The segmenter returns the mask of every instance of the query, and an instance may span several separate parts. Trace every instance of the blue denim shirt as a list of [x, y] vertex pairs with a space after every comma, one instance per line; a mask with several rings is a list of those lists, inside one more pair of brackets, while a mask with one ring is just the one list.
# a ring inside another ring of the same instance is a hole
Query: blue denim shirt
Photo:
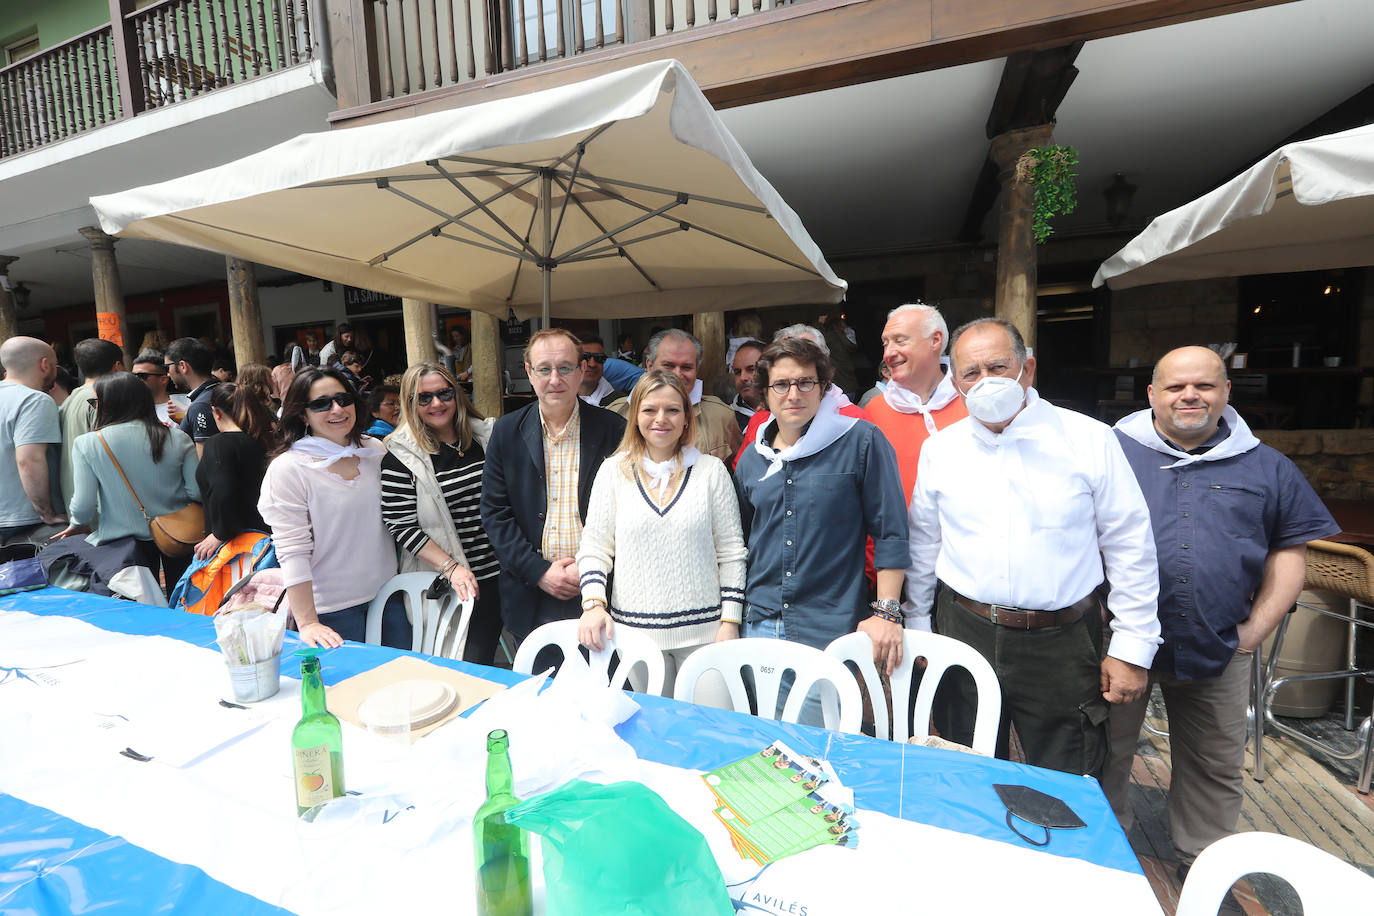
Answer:
[[[748, 550], [748, 570], [746, 584], [747, 618], [754, 621], [783, 615], [788, 638], [822, 649], [832, 640], [851, 631], [868, 616], [865, 571], [866, 537], [874, 538], [876, 569], [905, 568], [909, 560], [907, 514], [894, 450], [877, 427], [861, 419], [845, 434], [818, 454], [782, 463], [781, 470], [762, 481], [769, 464], [750, 444], [734, 470]], [[771, 420], [764, 439], [770, 443], [777, 424]]]
[[[1164, 639], [1151, 667], [1187, 680], [1219, 676], [1233, 657], [1238, 643], [1236, 627], [1250, 616], [1252, 598], [1262, 582], [1266, 557], [1273, 550], [1299, 545], [1340, 531], [1328, 510], [1292, 461], [1263, 443], [1241, 454], [1215, 461], [1200, 461], [1177, 468], [1167, 468], [1175, 459], [1137, 443], [1117, 429], [1121, 445], [1141, 487], [1150, 510], [1159, 563], [1160, 583], [1158, 613]], [[1229, 431], [1223, 426], [1204, 449], [1224, 439]]]

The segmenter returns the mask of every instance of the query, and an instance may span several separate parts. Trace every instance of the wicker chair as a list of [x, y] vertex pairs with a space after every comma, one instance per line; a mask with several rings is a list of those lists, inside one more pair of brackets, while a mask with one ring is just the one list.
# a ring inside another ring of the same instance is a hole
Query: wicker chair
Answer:
[[1357, 627], [1374, 628], [1374, 621], [1360, 617], [1361, 609], [1374, 610], [1374, 554], [1356, 546], [1325, 540], [1316, 540], [1308, 543], [1305, 588], [1328, 590], [1349, 599], [1349, 614], [1341, 615], [1326, 609], [1303, 605], [1310, 610], [1348, 622], [1346, 667], [1341, 670], [1273, 678], [1274, 669], [1289, 622], [1288, 616], [1280, 623], [1271, 649], [1262, 702], [1263, 716], [1256, 715], [1255, 777], [1263, 779], [1262, 750], [1260, 740], [1263, 728], [1268, 727], [1303, 743], [1324, 754], [1339, 759], [1351, 759], [1363, 754], [1357, 788], [1363, 794], [1369, 794], [1374, 771], [1374, 729], [1368, 716], [1361, 725], [1359, 738], [1353, 751], [1342, 751], [1277, 721], [1271, 709], [1275, 695], [1285, 684], [1330, 679], [1346, 679], [1345, 726], [1347, 731], [1355, 728], [1354, 691], [1356, 678], [1374, 677], [1374, 670], [1357, 669], [1355, 652]]

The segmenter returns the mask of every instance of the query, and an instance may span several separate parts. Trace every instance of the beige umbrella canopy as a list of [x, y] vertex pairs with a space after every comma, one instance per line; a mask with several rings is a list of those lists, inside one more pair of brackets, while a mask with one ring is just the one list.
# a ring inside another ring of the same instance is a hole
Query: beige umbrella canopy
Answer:
[[523, 318], [541, 314], [583, 318], [649, 316], [787, 304], [838, 302], [845, 290], [791, 209], [752, 165], [681, 64], [663, 60], [551, 90], [400, 121], [304, 135], [235, 162], [169, 181], [91, 199], [105, 232], [203, 248], [388, 294]]
[[1122, 288], [1171, 281], [1374, 265], [1374, 129], [1372, 125], [1282, 146], [1242, 174], [1194, 201], [1156, 218], [1142, 233], [1100, 266], [1092, 285]]

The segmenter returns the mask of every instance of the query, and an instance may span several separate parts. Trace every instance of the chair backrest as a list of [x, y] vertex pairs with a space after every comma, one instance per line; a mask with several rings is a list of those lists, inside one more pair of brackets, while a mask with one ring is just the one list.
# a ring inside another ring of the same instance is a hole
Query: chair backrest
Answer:
[[[451, 589], [438, 599], [426, 599], [423, 593], [434, 582], [435, 574], [424, 572], [397, 574], [385, 583], [371, 603], [367, 611], [365, 641], [370, 644], [380, 644], [383, 610], [388, 600], [397, 593], [402, 594], [412, 622], [412, 651], [461, 659], [465, 646], [473, 605], [473, 600], [460, 601]], [[454, 614], [458, 612], [458, 624], [454, 627]]]
[[[646, 684], [644, 692], [657, 695], [662, 693], [665, 677], [665, 670], [662, 652], [648, 636], [623, 626], [615, 626], [613, 638], [600, 650], [588, 650], [586, 666], [610, 686], [621, 688], [629, 686], [631, 670], [641, 663], [645, 668]], [[564, 663], [583, 663], [577, 635], [578, 620], [562, 620], [545, 624], [537, 628], [520, 644], [511, 667], [517, 673], [530, 674], [539, 651], [555, 645], [563, 651]], [[620, 659], [614, 670], [610, 669], [612, 658], [617, 652]]]
[[1366, 604], [1374, 605], [1374, 554], [1357, 546], [1326, 540], [1315, 540], [1307, 543], [1306, 569], [1304, 587], [1329, 590]]
[[[928, 737], [931, 709], [939, 682], [950, 667], [962, 667], [972, 675], [978, 690], [978, 703], [972, 747], [982, 753], [993, 756], [1001, 710], [1000, 685], [993, 669], [975, 649], [957, 640], [925, 631], [905, 629], [902, 662], [890, 679], [892, 697], [899, 710], [888, 711], [881, 678], [873, 662], [872, 640], [865, 633], [857, 632], [840, 637], [827, 646], [825, 652], [839, 660], [855, 664], [873, 707], [877, 738], [889, 738], [888, 717], [892, 719], [891, 740], [906, 741], [909, 737]], [[903, 709], [910, 694], [914, 665], [918, 657], [925, 657], [927, 664], [921, 679], [912, 718], [907, 720]]]
[[1214, 916], [1227, 892], [1236, 880], [1250, 874], [1261, 873], [1275, 875], [1287, 881], [1300, 897], [1303, 916], [1345, 916], [1366, 910], [1374, 899], [1374, 879], [1352, 865], [1302, 841], [1273, 833], [1245, 832], [1220, 839], [1203, 850], [1190, 870], [1181, 892], [1175, 916]]
[[861, 732], [862, 700], [856, 680], [842, 662], [826, 653], [803, 644], [780, 639], [742, 638], [703, 646], [691, 654], [681, 665], [676, 679], [675, 697], [691, 702], [697, 682], [706, 671], [713, 670], [720, 673], [729, 691], [733, 708], [740, 712], [751, 712], [747, 690], [740, 671], [745, 668], [751, 669], [759, 717], [774, 718], [783, 674], [789, 669], [794, 672], [794, 680], [780, 715], [782, 721], [797, 722], [807, 694], [813, 685], [819, 684], [825, 728], [854, 733]]

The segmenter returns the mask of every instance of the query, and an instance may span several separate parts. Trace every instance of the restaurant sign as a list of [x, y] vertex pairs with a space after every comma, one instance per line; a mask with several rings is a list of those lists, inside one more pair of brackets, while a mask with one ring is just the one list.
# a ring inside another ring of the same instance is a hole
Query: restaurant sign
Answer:
[[400, 297], [349, 286], [344, 286], [344, 293], [345, 312], [349, 315], [359, 315], [398, 310], [402, 307]]

